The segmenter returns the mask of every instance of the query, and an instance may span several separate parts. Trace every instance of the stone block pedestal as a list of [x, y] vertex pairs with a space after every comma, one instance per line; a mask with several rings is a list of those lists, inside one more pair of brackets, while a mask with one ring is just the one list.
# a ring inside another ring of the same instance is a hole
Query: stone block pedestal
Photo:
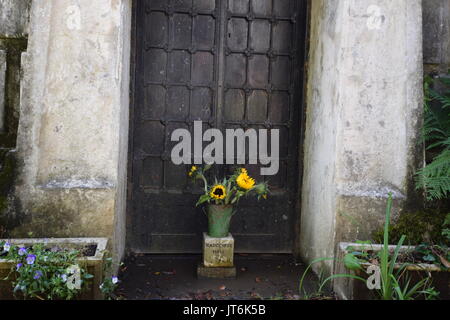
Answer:
[[236, 269], [234, 266], [234, 239], [231, 234], [223, 238], [213, 238], [204, 233], [203, 240], [203, 261], [197, 266], [197, 273], [198, 277], [209, 278], [232, 278], [236, 277]]

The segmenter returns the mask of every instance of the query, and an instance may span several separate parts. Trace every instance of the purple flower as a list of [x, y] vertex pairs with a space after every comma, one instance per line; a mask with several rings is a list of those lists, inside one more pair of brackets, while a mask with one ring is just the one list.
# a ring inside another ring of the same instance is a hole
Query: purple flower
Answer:
[[119, 282], [118, 277], [114, 276], [113, 276], [111, 281], [112, 281], [113, 284], [117, 284]]
[[6, 242], [3, 247], [4, 251], [9, 252], [11, 247], [11, 244], [8, 242]]
[[36, 272], [34, 276], [35, 281], [36, 280], [42, 277], [43, 275], [43, 273], [39, 270], [37, 271]]
[[36, 256], [34, 255], [28, 255], [26, 259], [27, 264], [30, 265], [34, 264], [35, 260], [36, 260]]
[[22, 263], [18, 263], [16, 266], [16, 271], [17, 271], [24, 265]]
[[27, 250], [23, 247], [22, 247], [18, 250], [18, 254], [21, 256], [22, 256], [26, 254], [27, 254]]
[[62, 276], [61, 274], [62, 281], [65, 282], [67, 281], [67, 276], [68, 275], [64, 274]]

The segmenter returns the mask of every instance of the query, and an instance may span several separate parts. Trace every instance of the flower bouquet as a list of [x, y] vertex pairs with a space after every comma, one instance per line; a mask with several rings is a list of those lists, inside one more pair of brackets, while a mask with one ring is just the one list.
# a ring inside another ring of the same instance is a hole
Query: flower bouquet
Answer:
[[234, 207], [237, 206], [241, 198], [253, 195], [257, 196], [258, 200], [262, 198], [266, 200], [269, 192], [268, 184], [264, 182], [257, 184], [255, 180], [248, 175], [248, 171], [244, 168], [239, 168], [230, 176], [225, 178], [219, 182], [216, 177], [214, 183], [209, 184], [205, 174], [212, 166], [207, 164], [204, 168], [193, 166], [188, 174], [194, 181], [199, 180], [203, 180], [204, 190], [204, 194], [199, 199], [196, 205], [207, 204], [206, 210], [208, 218], [208, 234], [210, 237], [219, 238], [228, 236], [230, 223], [231, 219], [234, 214]]

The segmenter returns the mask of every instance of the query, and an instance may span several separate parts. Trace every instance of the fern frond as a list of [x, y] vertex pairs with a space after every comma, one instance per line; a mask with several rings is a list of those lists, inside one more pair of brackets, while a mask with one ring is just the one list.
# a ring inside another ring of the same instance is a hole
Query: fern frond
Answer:
[[433, 162], [426, 166], [422, 169], [418, 171], [416, 182], [417, 188], [423, 188], [426, 192], [428, 200], [438, 199], [442, 199], [446, 197], [450, 194], [450, 149], [447, 149], [435, 158]]
[[416, 189], [424, 189], [429, 200], [438, 199], [442, 199], [450, 196], [450, 99], [450, 92], [448, 89], [444, 91], [438, 92], [432, 89], [434, 83], [438, 81], [450, 88], [450, 78], [433, 79], [430, 77], [426, 77], [424, 83], [425, 98], [424, 105], [424, 126], [422, 131], [423, 139], [427, 150], [436, 150], [442, 152], [434, 158], [432, 162], [416, 173]]

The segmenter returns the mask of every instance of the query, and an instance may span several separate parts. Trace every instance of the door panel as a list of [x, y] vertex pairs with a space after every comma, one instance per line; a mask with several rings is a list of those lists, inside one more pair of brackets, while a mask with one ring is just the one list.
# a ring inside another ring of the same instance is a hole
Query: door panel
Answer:
[[[236, 239], [236, 252], [291, 252], [292, 246], [298, 176], [298, 148], [300, 132], [301, 70], [303, 20], [302, 9], [303, 1], [293, 0], [182, 0], [159, 1], [147, 0], [136, 3], [136, 36], [135, 106], [133, 123], [131, 217], [130, 246], [136, 251], [154, 253], [201, 252], [201, 234], [207, 228], [205, 215], [200, 208], [193, 207], [201, 192], [201, 186], [193, 185], [187, 178], [188, 166], [175, 166], [170, 160], [170, 151], [175, 144], [169, 140], [174, 129], [185, 128], [193, 132], [193, 121], [203, 120], [205, 130], [209, 128], [280, 129], [280, 171], [276, 176], [266, 177], [259, 176], [260, 166], [246, 166], [255, 178], [269, 181], [272, 191], [269, 200], [259, 202], [253, 199], [242, 201], [232, 223], [231, 230]], [[223, 175], [233, 171], [233, 166], [217, 166], [213, 174]]]

